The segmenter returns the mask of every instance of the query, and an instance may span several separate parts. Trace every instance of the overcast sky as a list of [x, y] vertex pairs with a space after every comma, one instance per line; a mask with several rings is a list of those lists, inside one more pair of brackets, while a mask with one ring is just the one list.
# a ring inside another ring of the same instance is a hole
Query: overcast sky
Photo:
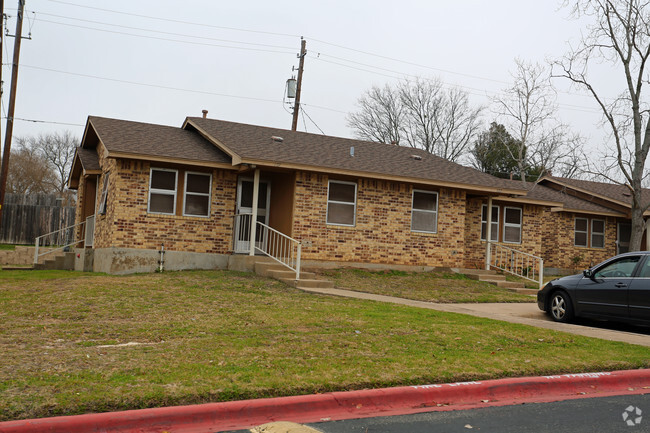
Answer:
[[[470, 93], [473, 103], [489, 106], [490, 98], [509, 85], [515, 57], [539, 63], [565, 53], [570, 42], [576, 43], [585, 24], [569, 19], [568, 11], [556, 0], [404, 0], [400, 2], [380, 0], [277, 1], [127, 0], [27, 0], [23, 34], [33, 38], [22, 42], [15, 118], [59, 123], [36, 123], [16, 119], [14, 136], [69, 129], [80, 137], [88, 115], [180, 126], [186, 116], [201, 116], [201, 109], [207, 109], [211, 118], [290, 129], [291, 117], [283, 100], [285, 83], [297, 66], [301, 35], [308, 41], [301, 101], [308, 117], [300, 117], [299, 130], [352, 138], [352, 131], [346, 126], [346, 113], [354, 111], [357, 98], [369, 87], [416, 76], [441, 78], [448, 86], [461, 86]], [[602, 145], [603, 134], [597, 130], [600, 117], [592, 100], [558, 79], [559, 116], [587, 138], [591, 146]], [[5, 38], [3, 61], [3, 119], [8, 102], [13, 38]], [[4, 2], [10, 35], [14, 33], [17, 0]], [[604, 73], [603, 86], [620, 81], [619, 70]], [[487, 110], [485, 118], [486, 127], [494, 118]]]

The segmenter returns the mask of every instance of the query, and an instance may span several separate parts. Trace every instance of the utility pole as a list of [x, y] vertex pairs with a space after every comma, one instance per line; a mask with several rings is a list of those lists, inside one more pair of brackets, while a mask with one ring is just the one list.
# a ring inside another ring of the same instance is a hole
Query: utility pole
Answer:
[[15, 38], [12, 67], [12, 74], [10, 92], [10, 97], [7, 115], [7, 119], [5, 139], [2, 158], [2, 165], [0, 171], [0, 228], [2, 221], [2, 207], [4, 204], [9, 165], [10, 152], [12, 137], [16, 95], [18, 72], [18, 66], [20, 50], [25, 0], [18, 0], [18, 11]]
[[298, 56], [300, 59], [297, 80], [297, 84], [295, 101], [294, 106], [292, 126], [292, 131], [296, 131], [297, 129], [300, 102], [301, 90], [302, 78], [304, 66], [304, 60], [306, 56], [306, 40], [301, 37], [301, 51]]

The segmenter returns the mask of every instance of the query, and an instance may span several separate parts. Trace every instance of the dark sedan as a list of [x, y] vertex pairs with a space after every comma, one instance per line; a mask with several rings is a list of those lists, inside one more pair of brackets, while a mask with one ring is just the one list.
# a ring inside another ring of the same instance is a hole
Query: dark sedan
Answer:
[[575, 317], [581, 317], [612, 320], [638, 324], [650, 324], [650, 251], [620, 254], [579, 274], [556, 279], [548, 283], [537, 295], [538, 307], [549, 314], [556, 322], [569, 322]]

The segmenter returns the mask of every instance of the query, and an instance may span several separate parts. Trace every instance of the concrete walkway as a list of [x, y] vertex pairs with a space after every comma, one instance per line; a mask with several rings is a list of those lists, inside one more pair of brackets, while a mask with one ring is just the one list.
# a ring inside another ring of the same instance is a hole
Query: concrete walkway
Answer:
[[642, 331], [647, 331], [647, 334], [631, 332], [625, 330], [607, 329], [576, 324], [565, 324], [554, 322], [543, 312], [538, 307], [536, 303], [484, 303], [456, 304], [436, 303], [420, 301], [335, 288], [326, 289], [316, 288], [302, 288], [301, 290], [309, 292], [344, 297], [377, 301], [454, 313], [467, 314], [475, 316], [533, 326], [585, 336], [640, 345], [650, 347], [650, 328], [637, 328]]

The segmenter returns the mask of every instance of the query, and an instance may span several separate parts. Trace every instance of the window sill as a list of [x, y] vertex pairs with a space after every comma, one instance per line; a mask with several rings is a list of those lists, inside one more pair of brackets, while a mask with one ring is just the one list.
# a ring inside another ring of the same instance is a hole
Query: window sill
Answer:
[[356, 228], [356, 224], [351, 225], [345, 224], [327, 223], [326, 222], [326, 227], [331, 228], [345, 228], [352, 229]]
[[151, 217], [169, 219], [193, 220], [200, 220], [204, 221], [210, 219], [210, 216], [201, 216], [181, 215], [161, 213], [157, 213], [147, 212], [146, 216]]
[[425, 235], [423, 236], [432, 235], [436, 235], [438, 234], [437, 231], [425, 231], [411, 230], [411, 234], [416, 235]]

